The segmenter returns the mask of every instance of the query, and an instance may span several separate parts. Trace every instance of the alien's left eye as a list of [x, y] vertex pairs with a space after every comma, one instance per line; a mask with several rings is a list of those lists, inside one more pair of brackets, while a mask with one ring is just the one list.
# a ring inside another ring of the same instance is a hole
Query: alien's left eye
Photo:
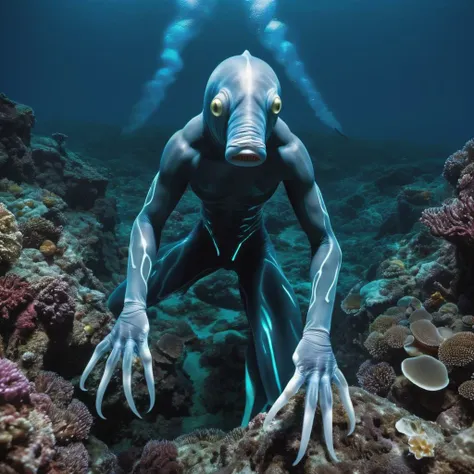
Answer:
[[210, 109], [213, 115], [217, 117], [219, 117], [223, 112], [223, 105], [222, 101], [218, 98], [214, 98], [211, 103], [210, 105]]
[[272, 103], [271, 108], [272, 113], [275, 114], [275, 115], [280, 113], [282, 107], [282, 103], [281, 99], [278, 95], [276, 96], [275, 96]]

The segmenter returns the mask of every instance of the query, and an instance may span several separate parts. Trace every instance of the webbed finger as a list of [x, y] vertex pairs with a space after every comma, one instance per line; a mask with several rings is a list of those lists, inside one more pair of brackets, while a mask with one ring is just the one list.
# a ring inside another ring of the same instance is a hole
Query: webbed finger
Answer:
[[354, 432], [356, 421], [354, 409], [351, 399], [349, 390], [347, 382], [345, 378], [340, 369], [336, 369], [334, 377], [334, 380], [339, 392], [341, 401], [345, 409], [348, 416], [349, 420], [348, 436]]
[[139, 355], [142, 361], [144, 369], [145, 378], [147, 385], [150, 401], [150, 405], [148, 411], [149, 412], [152, 410], [155, 403], [155, 392], [153, 372], [152, 357], [146, 340], [139, 345]]
[[301, 439], [299, 451], [296, 459], [293, 464], [293, 466], [297, 465], [301, 460], [306, 452], [310, 437], [314, 421], [314, 418], [318, 401], [319, 379], [319, 374], [312, 375], [308, 383], [305, 400], [305, 406], [303, 423]]
[[267, 414], [263, 425], [264, 429], [268, 427], [273, 419], [282, 407], [287, 404], [290, 398], [297, 393], [299, 389], [304, 382], [305, 378], [297, 369], [295, 373], [288, 383], [284, 390], [279, 397], [275, 402]]
[[88, 390], [85, 387], [85, 383], [88, 377], [102, 356], [106, 352], [111, 349], [110, 334], [100, 342], [96, 347], [87, 365], [82, 374], [79, 385], [81, 390], [86, 391]]
[[131, 386], [132, 367], [134, 354], [135, 350], [135, 343], [133, 340], [129, 340], [126, 344], [123, 359], [123, 384], [125, 396], [128, 403], [132, 411], [137, 417], [142, 418], [137, 409], [134, 401]]
[[121, 349], [120, 345], [116, 344], [113, 349], [107, 360], [103, 375], [97, 392], [96, 401], [96, 408], [97, 412], [101, 418], [106, 419], [103, 415], [101, 406], [104, 395], [120, 357]]
[[327, 374], [321, 379], [320, 390], [320, 400], [324, 433], [326, 445], [331, 458], [338, 463], [338, 459], [335, 453], [333, 443], [333, 400], [331, 384], [331, 380]]

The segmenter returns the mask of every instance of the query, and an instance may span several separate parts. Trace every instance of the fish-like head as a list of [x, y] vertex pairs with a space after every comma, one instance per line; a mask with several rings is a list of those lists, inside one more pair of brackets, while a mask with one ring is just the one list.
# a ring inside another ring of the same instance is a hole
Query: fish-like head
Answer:
[[280, 96], [280, 83], [273, 69], [265, 62], [253, 56], [246, 50], [242, 55], [230, 57], [219, 64], [210, 77], [207, 84], [204, 99], [203, 114], [205, 123], [214, 139], [225, 148], [225, 158], [228, 162], [238, 166], [257, 166], [263, 163], [267, 158], [266, 143], [274, 127], [281, 109], [282, 104]]

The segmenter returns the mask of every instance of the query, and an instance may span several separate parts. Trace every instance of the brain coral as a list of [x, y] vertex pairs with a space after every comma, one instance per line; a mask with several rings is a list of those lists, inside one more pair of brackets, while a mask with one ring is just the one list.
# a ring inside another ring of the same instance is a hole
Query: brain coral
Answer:
[[12, 213], [8, 211], [4, 205], [0, 202], [0, 265], [11, 265], [16, 262], [20, 255], [22, 247], [22, 233], [20, 232], [15, 219]]
[[440, 361], [449, 366], [462, 367], [466, 366], [474, 362], [474, 333], [468, 332], [459, 332], [442, 343], [439, 348], [438, 357]]

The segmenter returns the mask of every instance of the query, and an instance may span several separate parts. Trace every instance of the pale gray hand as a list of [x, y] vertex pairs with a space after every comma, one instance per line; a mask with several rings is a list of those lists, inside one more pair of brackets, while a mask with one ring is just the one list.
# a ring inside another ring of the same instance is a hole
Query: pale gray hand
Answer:
[[85, 382], [99, 360], [106, 352], [111, 351], [106, 363], [105, 369], [96, 395], [96, 410], [100, 417], [105, 419], [102, 412], [102, 403], [104, 395], [120, 357], [123, 356], [123, 381], [124, 391], [128, 404], [135, 415], [141, 418], [137, 410], [132, 394], [131, 383], [132, 367], [134, 355], [138, 354], [143, 364], [146, 381], [150, 399], [150, 406], [148, 412], [153, 408], [155, 401], [155, 396], [152, 359], [147, 340], [149, 329], [149, 324], [146, 312], [144, 309], [131, 305], [123, 310], [110, 334], [103, 339], [97, 346], [81, 377], [80, 388], [86, 392]]
[[267, 428], [278, 412], [289, 400], [292, 396], [296, 394], [305, 381], [307, 382], [304, 417], [300, 447], [297, 457], [293, 465], [297, 465], [305, 454], [309, 441], [319, 396], [322, 415], [325, 442], [330, 456], [334, 461], [338, 462], [333, 445], [332, 411], [333, 407], [333, 400], [331, 386], [332, 381], [338, 388], [341, 400], [349, 418], [349, 425], [348, 436], [355, 430], [355, 415], [349, 392], [348, 385], [344, 376], [337, 366], [330, 342], [328, 332], [321, 330], [313, 330], [305, 333], [294, 353], [293, 358], [296, 369], [293, 376], [268, 413], [263, 426]]

